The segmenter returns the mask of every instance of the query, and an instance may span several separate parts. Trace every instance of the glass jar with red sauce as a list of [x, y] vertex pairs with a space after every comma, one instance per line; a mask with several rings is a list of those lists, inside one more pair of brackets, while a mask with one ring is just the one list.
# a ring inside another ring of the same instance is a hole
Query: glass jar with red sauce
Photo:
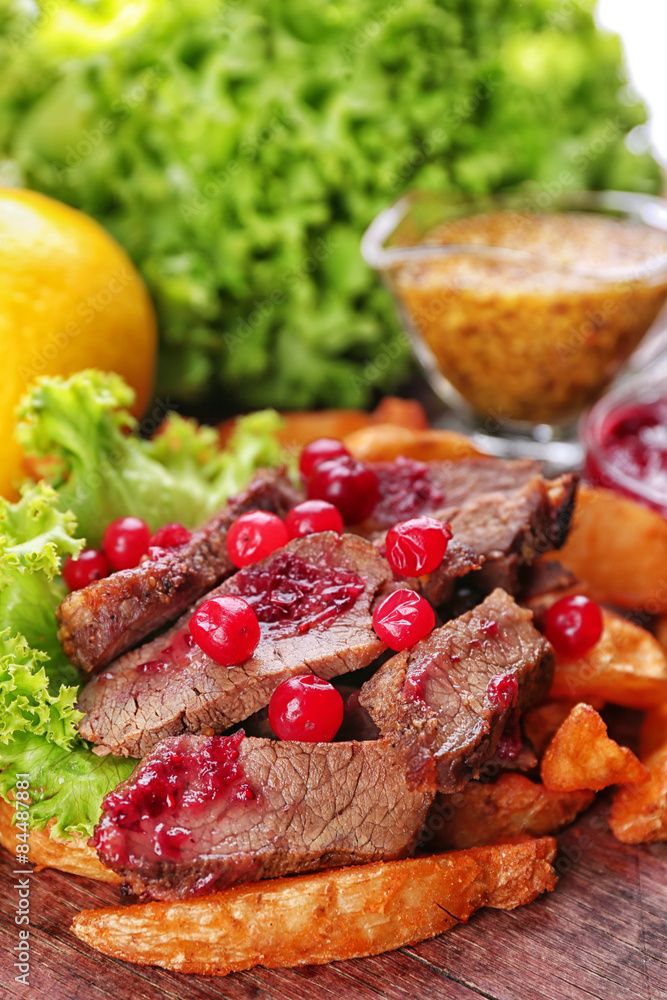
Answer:
[[591, 483], [616, 490], [667, 516], [667, 366], [661, 366], [661, 370], [645, 381], [633, 379], [613, 390], [597, 402], [582, 420], [580, 435], [586, 451], [585, 468], [587, 477]]

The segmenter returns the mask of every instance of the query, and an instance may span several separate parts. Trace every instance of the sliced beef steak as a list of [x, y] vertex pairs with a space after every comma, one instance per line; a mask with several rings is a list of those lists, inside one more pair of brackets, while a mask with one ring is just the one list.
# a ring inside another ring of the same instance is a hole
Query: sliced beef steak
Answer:
[[94, 842], [102, 863], [125, 876], [125, 888], [145, 898], [176, 899], [207, 893], [238, 883], [320, 869], [404, 857], [410, 852], [434, 796], [433, 781], [419, 789], [410, 786], [406, 756], [388, 740], [324, 744], [277, 742], [247, 737], [240, 731], [232, 736], [182, 736], [165, 739], [129, 778], [105, 798], [102, 817], [95, 830]]
[[[555, 480], [546, 480], [540, 475], [538, 463], [526, 461], [509, 462], [490, 459], [470, 459], [457, 462], [411, 463], [410, 468], [421, 465], [423, 481], [429, 488], [427, 509], [421, 508], [419, 512], [450, 523], [454, 534], [441, 567], [427, 578], [411, 581], [409, 585], [418, 590], [436, 607], [451, 598], [454, 580], [472, 573], [470, 583], [481, 595], [499, 586], [513, 593], [520, 589], [520, 572], [542, 554], [561, 547], [568, 533], [575, 499], [576, 477], [567, 474]], [[390, 504], [393, 495], [380, 475], [385, 494], [372, 520], [362, 525], [363, 533], [373, 538], [382, 552], [386, 535], [385, 531], [375, 531], [375, 525], [383, 523], [398, 510], [404, 514], [407, 501]], [[401, 463], [397, 460], [397, 483], [401, 483]], [[416, 511], [421, 500], [412, 498]], [[438, 499], [439, 506], [433, 509], [434, 498]], [[389, 463], [380, 466], [387, 473]]]
[[[430, 574], [419, 578], [406, 579], [396, 575], [396, 582], [401, 586], [406, 586], [417, 591], [436, 607], [447, 601], [452, 595], [455, 581], [483, 567], [485, 560], [484, 556], [457, 538], [452, 538], [449, 542], [444, 558], [440, 566]], [[378, 546], [381, 552], [384, 550], [384, 535]]]
[[425, 463], [406, 458], [399, 458], [392, 462], [373, 463], [379, 481], [380, 499], [371, 517], [362, 525], [363, 534], [370, 535], [385, 531], [397, 522], [418, 516], [430, 514], [443, 508], [457, 507], [479, 495], [492, 492], [510, 495], [541, 473], [542, 464], [529, 460], [506, 461], [489, 457], [463, 459], [459, 461], [436, 461]]
[[268, 510], [282, 515], [301, 498], [299, 494], [281, 470], [267, 470], [258, 474], [246, 490], [228, 502], [224, 508], [193, 534], [188, 543], [173, 550], [161, 550], [158, 556], [144, 560], [137, 567], [117, 572], [69, 595], [55, 612], [60, 626], [58, 636], [66, 654], [75, 665], [88, 673], [97, 670], [180, 615], [189, 605], [234, 572], [226, 547], [227, 530], [231, 522], [242, 513], [255, 509]]
[[285, 678], [311, 672], [327, 679], [368, 665], [386, 649], [372, 629], [372, 608], [377, 595], [385, 591], [392, 573], [373, 545], [357, 536], [329, 532], [296, 539], [267, 559], [239, 572], [205, 597], [234, 593], [245, 598], [256, 609], [262, 636], [253, 657], [233, 668], [220, 667], [193, 643], [188, 630], [191, 608], [169, 632], [120, 658], [105, 671], [92, 679], [81, 692], [79, 706], [86, 714], [79, 727], [82, 736], [116, 754], [143, 756], [162, 738], [184, 732], [223, 731], [266, 706], [274, 690]]
[[471, 611], [439, 628], [417, 645], [389, 659], [361, 689], [360, 700], [384, 736], [398, 737], [408, 744], [425, 747], [435, 758], [439, 790], [449, 793], [462, 787], [470, 777], [478, 777], [481, 766], [495, 753], [501, 738], [510, 741], [519, 716], [527, 707], [547, 694], [553, 674], [554, 655], [550, 645], [533, 626], [531, 612], [518, 606], [508, 594], [498, 588]]
[[551, 481], [535, 476], [512, 492], [494, 491], [479, 495], [456, 507], [446, 508], [432, 514], [436, 518], [448, 521], [458, 542], [484, 558], [484, 565], [474, 577], [474, 585], [483, 593], [499, 586], [515, 594], [520, 588], [520, 570], [529, 566], [542, 554], [561, 547], [567, 537], [574, 507], [577, 481], [575, 476], [568, 474]]

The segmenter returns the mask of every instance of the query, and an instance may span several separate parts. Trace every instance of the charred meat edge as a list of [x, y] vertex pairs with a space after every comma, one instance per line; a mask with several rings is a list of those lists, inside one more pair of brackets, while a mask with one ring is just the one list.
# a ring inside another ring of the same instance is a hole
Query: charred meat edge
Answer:
[[263, 470], [243, 492], [228, 501], [224, 508], [193, 534], [189, 542], [177, 549], [167, 550], [156, 559], [147, 558], [136, 567], [116, 572], [68, 595], [55, 612], [59, 626], [58, 637], [65, 653], [74, 665], [86, 673], [95, 672], [176, 618], [191, 604], [235, 571], [226, 550], [227, 531], [234, 518], [255, 508], [283, 515], [302, 498], [281, 470]]

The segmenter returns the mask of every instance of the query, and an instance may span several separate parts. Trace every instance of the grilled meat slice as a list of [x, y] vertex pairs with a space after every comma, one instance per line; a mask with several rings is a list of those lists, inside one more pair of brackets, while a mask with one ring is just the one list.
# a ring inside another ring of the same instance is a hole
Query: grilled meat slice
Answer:
[[236, 570], [228, 556], [226, 546], [227, 530], [232, 521], [241, 514], [254, 509], [268, 510], [282, 515], [302, 498], [281, 470], [267, 470], [259, 473], [246, 490], [228, 502], [223, 509], [192, 535], [188, 543], [175, 549], [165, 550], [156, 558], [147, 558], [136, 567], [115, 573], [67, 596], [56, 612], [59, 625], [58, 637], [70, 661], [87, 673], [96, 671], [179, 616], [187, 607]]
[[561, 547], [567, 537], [574, 507], [577, 479], [570, 473], [551, 481], [535, 476], [510, 493], [498, 491], [481, 494], [456, 507], [443, 509], [433, 514], [437, 519], [448, 521], [458, 542], [483, 557], [484, 565], [472, 578], [475, 587], [485, 594], [497, 586], [516, 594], [521, 587], [521, 568], [530, 566], [540, 555]]
[[506, 461], [489, 457], [463, 459], [459, 461], [444, 460], [425, 463], [406, 458], [399, 458], [392, 462], [373, 463], [373, 467], [379, 479], [380, 499], [372, 515], [361, 527], [362, 534], [374, 536], [389, 529], [395, 523], [413, 517], [431, 514], [444, 508], [455, 508], [482, 494], [491, 493], [513, 494], [541, 473], [542, 464], [529, 460]]
[[233, 668], [220, 667], [192, 642], [188, 628], [192, 608], [167, 633], [120, 658], [105, 671], [92, 679], [81, 692], [79, 706], [86, 714], [79, 727], [83, 737], [116, 754], [143, 756], [165, 737], [184, 732], [223, 731], [266, 706], [274, 690], [286, 678], [311, 672], [327, 679], [369, 665], [386, 648], [372, 630], [372, 606], [390, 582], [392, 572], [372, 544], [354, 535], [328, 532], [297, 539], [263, 561], [240, 571], [205, 597], [235, 593], [252, 603], [260, 621], [261, 639], [253, 657]]
[[554, 659], [553, 649], [532, 624], [532, 612], [518, 606], [508, 594], [498, 588], [471, 611], [433, 631], [425, 640], [391, 658], [363, 685], [359, 699], [383, 735], [425, 748], [434, 755], [439, 791], [452, 792], [461, 788], [472, 777], [478, 777], [483, 764], [495, 754], [501, 740], [505, 740], [505, 753], [519, 752], [520, 743], [512, 744], [520, 713], [547, 694], [553, 677]]
[[283, 742], [246, 738], [241, 730], [231, 736], [179, 736], [163, 740], [128, 779], [106, 797], [102, 817], [95, 830], [94, 842], [102, 863], [125, 877], [125, 889], [147, 899], [180, 899], [215, 891], [234, 884], [293, 873], [404, 857], [410, 852], [436, 791], [432, 780], [415, 789], [408, 780], [409, 764], [404, 752], [387, 740], [323, 744]]
[[[481, 595], [499, 586], [515, 594], [520, 588], [521, 569], [531, 565], [541, 554], [560, 548], [567, 537], [574, 507], [577, 478], [569, 473], [551, 481], [542, 477], [539, 463], [523, 460], [511, 462], [488, 458], [424, 463], [407, 460], [376, 464], [380, 483], [381, 499], [372, 517], [359, 527], [360, 533], [373, 539], [382, 552], [388, 527], [405, 516], [427, 515], [451, 524], [453, 537], [442, 565], [429, 579], [410, 582], [436, 607], [451, 598], [454, 580], [472, 573], [470, 583]], [[405, 494], [406, 480], [411, 477], [414, 492]]]

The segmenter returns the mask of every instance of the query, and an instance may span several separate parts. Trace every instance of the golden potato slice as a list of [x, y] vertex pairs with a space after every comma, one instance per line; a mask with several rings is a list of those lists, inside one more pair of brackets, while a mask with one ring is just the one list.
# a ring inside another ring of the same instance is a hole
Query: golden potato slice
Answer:
[[658, 640], [663, 648], [663, 649], [667, 650], [667, 616], [663, 616], [658, 619], [656, 626], [656, 635]]
[[[373, 424], [390, 424], [406, 428], [422, 429], [428, 427], [428, 418], [421, 403], [416, 400], [409, 400], [396, 397], [384, 397], [372, 413], [356, 409], [329, 409], [313, 411], [296, 411], [282, 413], [283, 426], [279, 433], [279, 438], [286, 447], [298, 449], [318, 437], [331, 437], [341, 439], [354, 432]], [[220, 440], [222, 445], [227, 442], [235, 426], [236, 418], [232, 418], [219, 425]]]
[[601, 639], [585, 656], [575, 660], [558, 659], [550, 695], [552, 699], [586, 700], [595, 704], [610, 702], [632, 708], [648, 709], [667, 700], [667, 655], [652, 633], [603, 608], [604, 631]]
[[610, 813], [609, 824], [614, 835], [619, 841], [632, 844], [657, 842], [667, 840], [667, 746], [661, 753], [655, 754], [648, 760], [650, 776], [649, 781], [639, 786], [633, 785], [625, 785], [616, 793]]
[[660, 753], [667, 745], [667, 702], [664, 703], [647, 712], [644, 717], [640, 732], [640, 757], [645, 762], [655, 754]]
[[541, 760], [545, 750], [558, 729], [567, 717], [576, 702], [571, 700], [558, 700], [550, 699], [540, 704], [533, 706], [524, 713], [521, 719], [521, 725], [524, 735], [532, 746], [538, 759]]
[[517, 772], [503, 772], [496, 781], [487, 783], [471, 782], [459, 793], [437, 796], [422, 833], [424, 846], [430, 850], [462, 849], [490, 843], [504, 838], [525, 834], [538, 837], [559, 831], [590, 805], [594, 798], [594, 792], [586, 790], [567, 792], [552, 791]]
[[366, 427], [348, 434], [345, 438], [345, 444], [354, 456], [365, 461], [390, 461], [402, 456], [425, 462], [439, 460], [457, 460], [482, 456], [468, 437], [449, 430], [400, 428], [390, 424], [380, 424]]
[[[96, 880], [117, 884], [121, 881], [119, 876], [102, 865], [94, 849], [88, 845], [86, 840], [78, 835], [65, 839], [53, 837], [49, 832], [56, 820], [52, 820], [44, 830], [30, 830], [28, 840], [29, 850], [28, 861], [39, 870], [47, 867]], [[17, 836], [17, 829], [12, 823], [14, 812], [14, 806], [0, 797], [0, 844], [16, 856]]]
[[589, 705], [581, 703], [574, 707], [556, 733], [544, 754], [541, 764], [541, 778], [547, 788], [555, 791], [600, 790], [612, 784], [631, 783], [641, 783], [649, 778], [648, 770], [628, 748], [620, 746], [607, 735], [607, 727], [600, 715]]
[[641, 758], [650, 771], [650, 780], [640, 786], [627, 785], [617, 791], [612, 807], [609, 821], [612, 831], [618, 840], [627, 843], [649, 843], [667, 840], [667, 703], [647, 713], [642, 726], [640, 737]]
[[532, 902], [540, 893], [553, 889], [557, 880], [551, 864], [557, 850], [553, 838], [502, 844], [433, 857], [366, 865], [240, 886], [207, 897], [180, 902], [158, 902], [80, 912], [71, 925], [77, 937], [99, 951], [122, 960], [186, 972], [221, 975], [262, 965], [270, 968], [322, 963], [377, 954], [411, 944], [444, 932], [482, 906], [509, 909]]
[[642, 608], [652, 614], [667, 613], [667, 520], [655, 512], [612, 491], [581, 484], [577, 496], [573, 525], [565, 545], [558, 553], [558, 560], [579, 578], [589, 584], [592, 593], [597, 599], [628, 608]]

